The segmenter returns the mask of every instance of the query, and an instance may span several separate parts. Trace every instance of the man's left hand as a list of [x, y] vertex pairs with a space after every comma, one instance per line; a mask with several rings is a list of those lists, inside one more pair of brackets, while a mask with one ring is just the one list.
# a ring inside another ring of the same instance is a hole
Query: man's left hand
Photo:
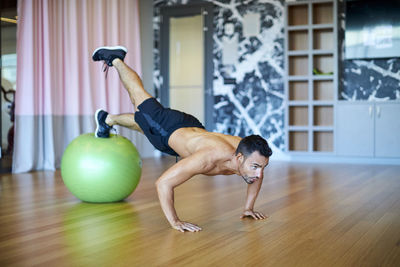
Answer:
[[251, 210], [245, 210], [241, 216], [240, 218], [243, 219], [245, 217], [251, 217], [256, 220], [262, 219], [266, 219], [267, 217], [267, 216], [260, 212], [258, 212]]

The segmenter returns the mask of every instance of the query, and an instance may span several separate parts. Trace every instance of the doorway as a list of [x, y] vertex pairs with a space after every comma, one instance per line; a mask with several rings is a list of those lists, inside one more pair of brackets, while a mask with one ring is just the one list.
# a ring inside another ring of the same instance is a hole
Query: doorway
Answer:
[[17, 0], [2, 1], [0, 12], [1, 21], [0, 26], [0, 73], [1, 79], [0, 102], [0, 173], [10, 173], [12, 168], [12, 157], [14, 142], [14, 98], [16, 86], [17, 54], [16, 55], [17, 41]]
[[160, 91], [161, 102], [164, 106], [179, 110], [192, 115], [199, 119], [205, 126], [207, 130], [214, 130], [213, 115], [213, 106], [212, 81], [213, 73], [212, 50], [213, 46], [212, 42], [213, 26], [213, 4], [205, 2], [193, 4], [163, 7], [160, 11], [161, 20], [160, 37], [160, 73], [162, 78], [161, 93]]

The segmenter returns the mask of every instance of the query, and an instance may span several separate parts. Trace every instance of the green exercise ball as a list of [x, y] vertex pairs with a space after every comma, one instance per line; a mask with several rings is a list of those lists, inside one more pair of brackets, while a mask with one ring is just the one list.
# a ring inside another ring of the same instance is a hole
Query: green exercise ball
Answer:
[[64, 183], [71, 193], [81, 200], [87, 202], [103, 203], [120, 201], [126, 198], [134, 191], [138, 184], [140, 179], [142, 162], [139, 154], [134, 145], [127, 139], [119, 135], [112, 135], [108, 138], [96, 138], [93, 133], [81, 135], [74, 139], [67, 147], [63, 155], [61, 163], [61, 173]]

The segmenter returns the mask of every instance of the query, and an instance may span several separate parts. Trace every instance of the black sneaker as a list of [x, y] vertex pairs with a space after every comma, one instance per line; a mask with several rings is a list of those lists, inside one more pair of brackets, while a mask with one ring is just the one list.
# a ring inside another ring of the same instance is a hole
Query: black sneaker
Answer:
[[105, 121], [107, 117], [108, 114], [109, 113], [101, 109], [98, 109], [95, 114], [95, 118], [96, 124], [97, 125], [95, 133], [95, 137], [104, 138], [108, 138], [110, 135], [110, 131], [112, 128], [112, 126], [108, 125]]
[[111, 47], [103, 46], [105, 47], [100, 47], [96, 49], [93, 53], [92, 58], [95, 61], [102, 61], [109, 66], [113, 66], [112, 62], [115, 58], [119, 58], [123, 61], [127, 52], [127, 48], [126, 48], [122, 46], [115, 46]]

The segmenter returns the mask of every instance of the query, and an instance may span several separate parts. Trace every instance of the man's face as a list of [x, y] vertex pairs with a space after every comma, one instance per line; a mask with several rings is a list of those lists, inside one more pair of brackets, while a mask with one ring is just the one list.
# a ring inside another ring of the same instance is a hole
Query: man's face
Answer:
[[240, 155], [239, 160], [241, 163], [239, 167], [239, 172], [242, 177], [247, 184], [251, 184], [260, 179], [263, 178], [263, 174], [264, 168], [268, 165], [269, 159], [269, 158], [262, 156], [257, 150], [250, 155], [246, 158], [241, 154], [238, 155]]

